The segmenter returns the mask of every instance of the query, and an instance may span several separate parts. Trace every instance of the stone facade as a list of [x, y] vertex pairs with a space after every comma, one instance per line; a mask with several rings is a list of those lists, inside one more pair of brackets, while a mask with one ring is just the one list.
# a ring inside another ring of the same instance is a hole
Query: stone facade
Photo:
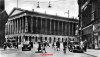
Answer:
[[99, 23], [100, 21], [97, 20], [100, 18], [100, 6], [99, 8], [100, 4], [100, 0], [78, 0], [79, 8], [79, 26], [80, 30], [79, 28], [80, 32], [80, 37], [83, 41], [84, 40], [86, 39], [88, 42], [88, 48], [95, 48], [96, 47], [97, 49], [97, 45], [99, 48], [99, 43], [97, 39], [100, 39], [96, 37], [98, 37], [97, 34], [99, 34], [94, 31], [96, 31], [95, 28], [97, 27], [97, 23]]
[[0, 0], [0, 46], [1, 48], [5, 40], [5, 23], [6, 23], [8, 19], [8, 15], [5, 10], [4, 0]]
[[17, 42], [22, 43], [24, 41], [31, 41], [35, 42], [39, 41], [48, 40], [50, 42], [57, 41], [59, 38], [61, 42], [65, 39], [70, 38], [70, 40], [75, 40], [75, 35], [76, 27], [78, 24], [78, 20], [70, 18], [68, 18], [57, 16], [46, 14], [41, 13], [32, 11], [30, 11], [18, 8], [14, 8], [10, 15], [9, 14], [9, 18], [5, 26], [6, 26], [5, 33], [6, 31], [5, 39], [6, 37], [6, 41], [11, 40], [11, 41], [14, 40], [19, 41]]

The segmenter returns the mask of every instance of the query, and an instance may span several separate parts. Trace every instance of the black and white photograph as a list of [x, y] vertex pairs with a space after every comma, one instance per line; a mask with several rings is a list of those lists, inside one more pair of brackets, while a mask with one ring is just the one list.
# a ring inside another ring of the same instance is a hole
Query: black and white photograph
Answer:
[[100, 17], [100, 0], [0, 0], [0, 57], [100, 57]]

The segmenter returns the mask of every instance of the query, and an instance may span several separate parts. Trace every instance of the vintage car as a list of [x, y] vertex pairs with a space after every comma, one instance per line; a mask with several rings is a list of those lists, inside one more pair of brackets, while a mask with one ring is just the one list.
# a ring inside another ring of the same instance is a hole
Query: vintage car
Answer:
[[27, 41], [23, 43], [22, 51], [30, 51], [31, 50], [31, 46], [28, 41]]
[[80, 44], [80, 42], [75, 41], [71, 41], [70, 43], [69, 41], [69, 45], [68, 48], [70, 52], [78, 51], [79, 52], [84, 52], [83, 48]]

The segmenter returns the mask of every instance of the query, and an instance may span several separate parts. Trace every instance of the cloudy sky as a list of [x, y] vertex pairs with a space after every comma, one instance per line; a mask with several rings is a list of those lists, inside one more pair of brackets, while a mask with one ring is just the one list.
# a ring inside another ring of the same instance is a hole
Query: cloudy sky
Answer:
[[[30, 10], [34, 9], [34, 11], [45, 13], [46, 12], [48, 14], [56, 15], [56, 14], [60, 16], [68, 17], [68, 14], [64, 12], [67, 12], [69, 9], [69, 17], [77, 17], [78, 15], [78, 7], [77, 0], [23, 0], [18, 0], [18, 7], [24, 9]], [[5, 8], [8, 14], [9, 14], [14, 7], [17, 7], [17, 0], [5, 0]], [[48, 9], [49, 1], [51, 1], [51, 6], [52, 6], [50, 9], [49, 7]], [[37, 8], [37, 2], [39, 1], [40, 3], [39, 2], [40, 8]]]

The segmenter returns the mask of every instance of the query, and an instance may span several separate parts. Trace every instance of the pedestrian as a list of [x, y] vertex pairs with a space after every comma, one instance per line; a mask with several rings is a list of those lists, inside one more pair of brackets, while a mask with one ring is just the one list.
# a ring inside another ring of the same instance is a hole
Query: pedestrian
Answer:
[[87, 41], [85, 40], [83, 44], [84, 44], [84, 48], [83, 48], [86, 53], [87, 49]]
[[80, 41], [80, 47], [83, 48], [84, 48], [84, 46], [83, 41]]
[[41, 47], [41, 42], [38, 42], [38, 51], [39, 53], [41, 49], [42, 52]]
[[56, 42], [57, 50], [58, 51], [60, 51], [60, 41], [58, 41]]
[[33, 42], [31, 40], [29, 43], [31, 46], [32, 49], [33, 47]]
[[18, 50], [18, 42], [16, 42], [16, 47]]
[[63, 41], [63, 50], [65, 54], [66, 52], [67, 44], [66, 40], [64, 43]]
[[7, 42], [4, 42], [3, 48], [4, 48], [5, 51], [7, 47]]
[[46, 52], [44, 53], [48, 53], [46, 51], [46, 41], [43, 41], [43, 46], [42, 50]]
[[52, 48], [55, 48], [55, 42], [52, 43]]
[[48, 40], [47, 42], [47, 46], [51, 47], [50, 46]]

